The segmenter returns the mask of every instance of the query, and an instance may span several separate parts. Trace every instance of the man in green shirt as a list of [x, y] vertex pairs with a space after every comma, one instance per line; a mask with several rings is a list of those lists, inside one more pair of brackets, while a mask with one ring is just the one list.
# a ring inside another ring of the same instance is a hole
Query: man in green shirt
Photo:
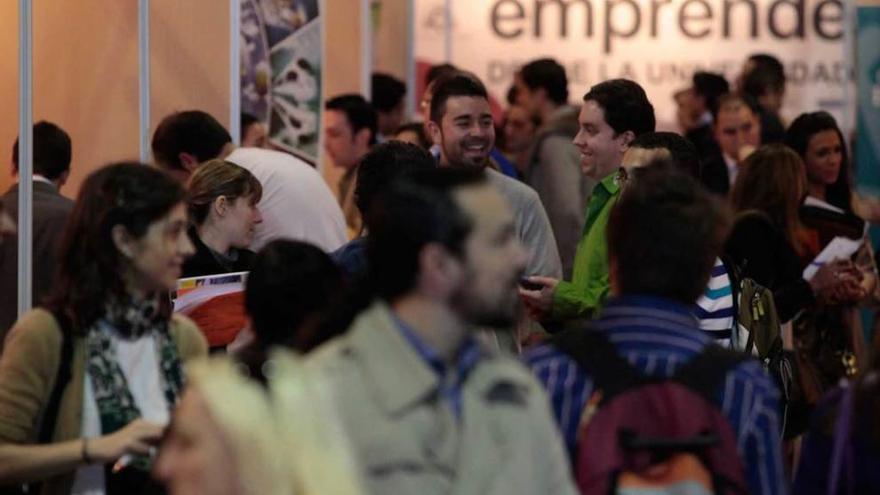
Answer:
[[592, 317], [600, 309], [609, 290], [609, 266], [606, 241], [606, 228], [611, 210], [619, 194], [617, 175], [624, 155], [632, 141], [639, 135], [655, 130], [654, 110], [642, 87], [628, 79], [613, 79], [594, 85], [585, 96], [579, 116], [579, 131], [572, 143], [580, 150], [581, 169], [583, 174], [597, 182], [587, 207], [582, 235], [576, 250], [572, 280], [564, 281], [544, 276], [531, 276], [528, 281], [541, 286], [538, 290], [521, 289], [520, 294], [531, 317], [538, 320], [562, 320]]

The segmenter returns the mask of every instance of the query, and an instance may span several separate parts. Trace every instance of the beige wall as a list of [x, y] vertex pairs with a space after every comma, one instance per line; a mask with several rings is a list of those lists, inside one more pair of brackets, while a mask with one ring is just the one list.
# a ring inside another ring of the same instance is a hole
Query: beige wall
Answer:
[[[361, 84], [361, 64], [368, 63], [361, 55], [361, 15], [366, 15], [362, 6], [362, 0], [323, 0], [326, 8], [324, 22], [324, 96], [325, 100], [336, 95], [347, 93], [364, 93]], [[334, 192], [343, 171], [333, 165], [326, 155], [322, 163], [324, 175]]]
[[[62, 192], [73, 198], [86, 174], [107, 162], [138, 158], [137, 0], [41, 0], [34, 3], [34, 118], [55, 121], [71, 134], [74, 149], [71, 179]], [[208, 112], [228, 126], [228, 8], [225, 0], [151, 0], [151, 131], [164, 115], [176, 110], [199, 108]], [[325, 0], [325, 20], [324, 97], [349, 92], [360, 92], [362, 59], [360, 49], [362, 7], [362, 0]], [[4, 190], [14, 181], [10, 168], [11, 146], [18, 131], [18, 43], [18, 22], [17, 1], [0, 1], [0, 108], [0, 190]], [[402, 78], [406, 75], [404, 33], [406, 0], [383, 0], [381, 27], [376, 37], [376, 67]], [[340, 171], [324, 166], [325, 176], [334, 187]]]
[[10, 182], [11, 156], [11, 147], [17, 135], [18, 121], [18, 2], [0, 2], [0, 193], [5, 192]]
[[375, 71], [384, 72], [406, 81], [407, 73], [408, 46], [406, 42], [408, 38], [408, 6], [409, 0], [382, 0], [378, 18], [375, 25], [373, 67]]
[[[73, 143], [73, 158], [71, 179], [61, 192], [74, 197], [84, 177], [95, 168], [112, 161], [134, 159], [139, 156], [137, 17], [137, 0], [41, 0], [34, 3], [34, 70], [33, 103], [35, 121], [43, 119], [54, 121], [70, 133]], [[200, 108], [213, 114], [225, 124], [228, 120], [228, 9], [218, 0], [152, 0], [151, 5], [151, 67], [152, 93], [151, 112], [153, 127], [167, 113], [175, 109]], [[0, 4], [0, 105], [4, 110], [0, 126], [0, 189], [5, 190], [12, 181], [9, 151], [18, 131], [18, 55], [18, 21], [17, 2], [3, 0]]]

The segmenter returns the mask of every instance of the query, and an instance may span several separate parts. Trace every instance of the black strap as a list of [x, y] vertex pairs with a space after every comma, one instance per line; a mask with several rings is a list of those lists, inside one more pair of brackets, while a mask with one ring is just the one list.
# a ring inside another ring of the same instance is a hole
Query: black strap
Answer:
[[603, 332], [589, 325], [585, 326], [568, 330], [556, 335], [551, 341], [556, 348], [572, 357], [580, 367], [590, 374], [596, 389], [602, 389], [604, 402], [612, 397], [626, 390], [650, 381], [618, 353], [616, 349]]
[[718, 390], [729, 371], [751, 358], [747, 355], [739, 352], [732, 351], [716, 345], [707, 345], [700, 353], [681, 366], [674, 375], [673, 380], [686, 386], [701, 395], [710, 402], [714, 402]]
[[716, 345], [706, 345], [702, 351], [680, 367], [674, 376], [667, 378], [650, 377], [643, 374], [620, 355], [605, 333], [588, 326], [570, 330], [554, 336], [552, 343], [556, 348], [572, 357], [592, 378], [596, 388], [603, 391], [603, 403], [622, 392], [640, 385], [670, 380], [680, 383], [704, 397], [710, 402], [714, 402], [716, 393], [727, 373], [741, 363], [749, 359], [747, 355], [722, 348]]
[[73, 350], [72, 323], [69, 317], [62, 311], [53, 311], [52, 313], [60, 327], [62, 339], [61, 354], [55, 382], [43, 415], [39, 431], [38, 440], [41, 444], [51, 443], [63, 393], [71, 378], [71, 373]]

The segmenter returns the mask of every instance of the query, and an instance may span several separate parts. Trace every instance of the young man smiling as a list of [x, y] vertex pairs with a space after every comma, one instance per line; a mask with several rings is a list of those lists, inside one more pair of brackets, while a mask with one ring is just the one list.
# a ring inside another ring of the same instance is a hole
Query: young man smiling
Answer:
[[527, 274], [548, 274], [555, 277], [561, 276], [561, 266], [556, 243], [547, 215], [536, 192], [525, 184], [505, 176], [488, 167], [491, 151], [495, 143], [495, 131], [487, 93], [483, 84], [471, 73], [457, 72], [438, 79], [434, 85], [434, 92], [431, 104], [431, 120], [425, 125], [433, 140], [440, 148], [440, 166], [462, 169], [485, 170], [488, 180], [502, 195], [510, 205], [514, 214], [517, 238], [526, 246], [530, 256], [526, 269]]
[[531, 317], [537, 320], [566, 320], [593, 316], [601, 306], [609, 291], [609, 269], [605, 233], [611, 210], [620, 192], [616, 177], [624, 155], [635, 137], [655, 130], [654, 110], [642, 87], [630, 80], [614, 79], [593, 86], [585, 96], [579, 116], [579, 132], [572, 141], [581, 153], [581, 172], [598, 183], [592, 193], [586, 212], [582, 238], [577, 247], [571, 281], [561, 281], [555, 276], [533, 276], [528, 279], [542, 288], [536, 290], [521, 289], [520, 293]]
[[[492, 184], [511, 207], [515, 223], [515, 232], [518, 239], [526, 248], [529, 255], [525, 273], [529, 275], [547, 275], [558, 278], [563, 274], [556, 242], [548, 217], [537, 193], [527, 185], [493, 170], [489, 165], [491, 152], [495, 141], [495, 132], [487, 93], [483, 84], [474, 75], [463, 72], [456, 72], [440, 78], [434, 84], [434, 92], [431, 103], [431, 118], [426, 127], [433, 140], [440, 148], [439, 162], [441, 166], [459, 169], [485, 170], [488, 182]], [[518, 352], [520, 342], [533, 332], [541, 332], [537, 326], [523, 319], [518, 322], [517, 338], [512, 340], [509, 332], [494, 333], [500, 347]]]

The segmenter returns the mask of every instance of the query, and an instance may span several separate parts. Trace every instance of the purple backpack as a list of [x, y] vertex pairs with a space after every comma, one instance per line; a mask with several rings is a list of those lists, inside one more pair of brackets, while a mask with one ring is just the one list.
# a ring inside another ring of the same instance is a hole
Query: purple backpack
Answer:
[[579, 429], [575, 476], [582, 495], [633, 494], [637, 493], [740, 494], [748, 493], [743, 466], [738, 454], [735, 431], [713, 401], [728, 371], [749, 358], [745, 355], [710, 345], [688, 362], [681, 365], [672, 377], [653, 377], [644, 375], [620, 355], [604, 333], [590, 329], [580, 329], [563, 333], [554, 338], [554, 346], [573, 357], [592, 378], [595, 390], [583, 411]]

